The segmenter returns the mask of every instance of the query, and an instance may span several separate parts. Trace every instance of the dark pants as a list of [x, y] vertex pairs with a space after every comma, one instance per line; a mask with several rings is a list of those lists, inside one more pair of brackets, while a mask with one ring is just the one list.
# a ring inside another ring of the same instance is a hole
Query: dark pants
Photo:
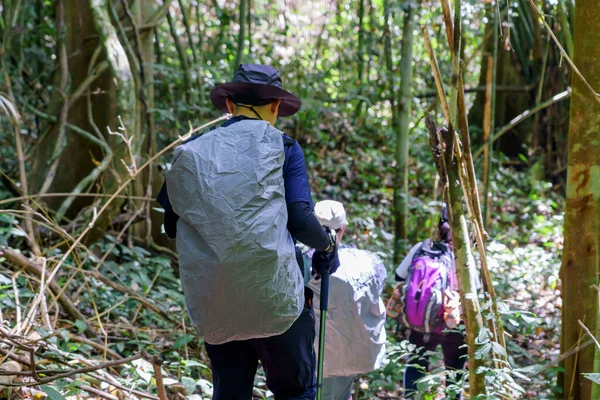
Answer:
[[276, 400], [314, 400], [316, 393], [316, 357], [314, 349], [315, 333], [315, 317], [312, 307], [312, 293], [309, 288], [305, 290], [311, 294], [306, 294], [307, 300], [302, 313], [287, 331], [280, 335], [266, 338], [230, 342], [218, 345], [205, 344], [208, 355], [211, 361], [214, 390], [213, 400], [250, 400], [252, 396], [255, 375], [257, 370], [259, 359], [265, 371], [267, 386], [274, 395]]
[[410, 362], [406, 368], [404, 378], [404, 394], [409, 398], [415, 394], [417, 390], [416, 381], [424, 377], [429, 365], [429, 361], [424, 354], [427, 351], [435, 351], [437, 346], [441, 344], [443, 352], [445, 367], [449, 370], [460, 370], [464, 369], [467, 358], [468, 349], [465, 345], [464, 336], [460, 333], [454, 332], [443, 334], [430, 334], [427, 343], [425, 340], [425, 334], [411, 330], [408, 341], [417, 346], [418, 357]]

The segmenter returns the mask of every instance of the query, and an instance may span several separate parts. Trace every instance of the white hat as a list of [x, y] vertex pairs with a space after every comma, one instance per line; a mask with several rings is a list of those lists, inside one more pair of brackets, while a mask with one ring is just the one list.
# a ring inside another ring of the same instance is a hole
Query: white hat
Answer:
[[343, 204], [339, 202], [331, 200], [326, 200], [315, 203], [315, 214], [321, 224], [331, 229], [337, 230], [342, 228], [347, 225], [348, 221], [347, 222], [346, 213]]

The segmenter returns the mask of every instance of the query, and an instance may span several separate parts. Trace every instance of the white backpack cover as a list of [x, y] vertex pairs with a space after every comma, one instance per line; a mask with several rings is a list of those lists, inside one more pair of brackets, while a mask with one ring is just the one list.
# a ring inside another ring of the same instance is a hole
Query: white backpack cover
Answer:
[[295, 257], [294, 243], [287, 229], [288, 218], [283, 179], [284, 148], [283, 133], [264, 121], [242, 120], [226, 127], [216, 129], [175, 149], [172, 167], [166, 177], [168, 194], [174, 210], [180, 217], [177, 226], [177, 242], [181, 280], [189, 314], [200, 337], [210, 344], [220, 344], [231, 341], [273, 336], [285, 332], [301, 313], [304, 303], [302, 275]]
[[[380, 258], [369, 251], [350, 248], [340, 248], [339, 253], [340, 267], [330, 276], [324, 363], [324, 377], [347, 376], [371, 372], [381, 366], [385, 353], [386, 332], [384, 327], [386, 318], [385, 307], [381, 297], [387, 275], [385, 267]], [[315, 292], [314, 303], [315, 313], [319, 321], [319, 308], [320, 281], [312, 278], [308, 286]]]

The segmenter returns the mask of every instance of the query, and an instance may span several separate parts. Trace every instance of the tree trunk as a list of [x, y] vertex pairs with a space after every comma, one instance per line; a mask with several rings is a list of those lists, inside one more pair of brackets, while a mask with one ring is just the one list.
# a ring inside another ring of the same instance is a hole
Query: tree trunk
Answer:
[[409, 3], [405, 9], [400, 67], [400, 92], [397, 115], [398, 119], [398, 127], [396, 141], [396, 167], [394, 191], [395, 236], [394, 247], [394, 264], [399, 263], [404, 254], [407, 236], [408, 196], [408, 169], [409, 157], [408, 144], [409, 122], [411, 117], [413, 60], [412, 58], [413, 34], [415, 27], [415, 8]]
[[[68, 58], [68, 67], [71, 91], [79, 87], [88, 77], [88, 67], [99, 44], [97, 32], [94, 27], [89, 1], [85, 0], [65, 0], [66, 43]], [[70, 102], [67, 122], [89, 132], [93, 131], [95, 125], [102, 128], [102, 134], [106, 134], [105, 126], [114, 126], [117, 113], [115, 106], [115, 85], [110, 73], [107, 69], [90, 84], [91, 91], [100, 89], [98, 94], [90, 96], [94, 113], [92, 122], [88, 117], [86, 95]], [[69, 154], [58, 167], [49, 192], [69, 192], [95, 168], [94, 161], [103, 159], [103, 153], [97, 145], [68, 129], [64, 154]], [[32, 194], [38, 191], [47, 173], [47, 160], [51, 159], [53, 145], [59, 136], [58, 124], [45, 120], [52, 129], [36, 148], [37, 152], [33, 158], [33, 163], [29, 178], [32, 184]], [[72, 217], [91, 200], [79, 198], [74, 201], [67, 215]], [[58, 209], [64, 199], [58, 198], [49, 198], [45, 201], [51, 209]], [[46, 114], [56, 115], [55, 107], [51, 104]]]
[[247, 0], [240, 0], [239, 13], [239, 28], [236, 58], [235, 57], [234, 71], [237, 70], [238, 66], [242, 63], [245, 43], [245, 27], [247, 19], [246, 12], [246, 4]]
[[[573, 92], [571, 103], [568, 149], [568, 158], [564, 247], [561, 271], [563, 304], [561, 342], [562, 353], [578, 345], [582, 339], [582, 332], [578, 320], [582, 321], [592, 332], [597, 332], [598, 318], [598, 292], [594, 285], [598, 286], [600, 269], [600, 143], [600, 105], [578, 76], [573, 74], [572, 82]], [[595, 0], [578, 0], [575, 6], [574, 61], [583, 75], [597, 91], [600, 87], [600, 8]], [[583, 377], [582, 373], [600, 372], [597, 364], [598, 348], [589, 346], [563, 361], [564, 373], [559, 378], [566, 399], [586, 400], [599, 398], [591, 381]]]

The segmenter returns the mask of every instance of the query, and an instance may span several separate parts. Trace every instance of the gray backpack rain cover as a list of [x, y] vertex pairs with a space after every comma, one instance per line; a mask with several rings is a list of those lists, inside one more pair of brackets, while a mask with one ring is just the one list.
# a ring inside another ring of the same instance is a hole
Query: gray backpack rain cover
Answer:
[[[379, 368], [382, 364], [385, 354], [386, 333], [385, 328], [386, 312], [381, 296], [387, 276], [386, 268], [380, 258], [369, 251], [351, 248], [340, 248], [339, 253], [340, 267], [330, 276], [329, 299], [329, 308], [327, 314], [324, 365], [324, 377], [347, 376], [368, 373]], [[308, 285], [314, 292], [314, 305], [317, 318], [317, 332], [320, 313], [319, 295], [320, 291], [320, 281], [312, 278]], [[314, 345], [318, 345], [318, 335]]]
[[294, 243], [286, 227], [288, 218], [283, 179], [284, 147], [282, 133], [265, 121], [243, 120], [226, 127], [216, 129], [175, 149], [173, 165], [166, 177], [167, 188], [174, 211], [180, 216], [177, 226], [177, 247], [179, 255], [180, 275], [188, 311], [199, 336], [211, 344], [220, 344], [231, 341], [273, 336], [285, 332], [301, 313], [304, 303], [302, 274], [295, 258]]

